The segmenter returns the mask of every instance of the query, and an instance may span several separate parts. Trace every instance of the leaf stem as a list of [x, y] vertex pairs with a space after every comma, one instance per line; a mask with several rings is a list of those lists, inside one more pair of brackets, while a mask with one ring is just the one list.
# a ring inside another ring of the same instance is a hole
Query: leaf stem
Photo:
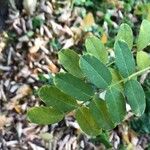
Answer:
[[117, 83], [110, 86], [107, 88], [112, 88], [112, 87], [117, 85], [123, 82], [125, 82], [132, 79], [132, 78], [142, 74], [143, 73], [149, 70], [150, 70], [150, 66], [146, 68], [139, 71], [135, 73], [134, 73], [128, 77], [121, 80], [117, 82]]
[[149, 70], [150, 68], [150, 66], [137, 72], [129, 76], [128, 79], [129, 80], [134, 77], [140, 75], [145, 72]]
[[116, 62], [114, 61], [113, 61], [109, 63], [105, 66], [109, 67]]

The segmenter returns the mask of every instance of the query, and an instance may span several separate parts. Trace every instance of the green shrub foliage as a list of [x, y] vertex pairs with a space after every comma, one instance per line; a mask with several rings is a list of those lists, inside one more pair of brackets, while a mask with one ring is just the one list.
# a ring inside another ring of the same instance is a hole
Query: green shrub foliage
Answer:
[[133, 56], [133, 35], [132, 30], [129, 25], [125, 24], [121, 24], [114, 46], [114, 56], [115, 54], [114, 62], [108, 61], [111, 60], [108, 51], [102, 43], [97, 37], [93, 36], [88, 37], [85, 42], [86, 51], [83, 55], [79, 55], [74, 51], [69, 49], [60, 51], [58, 54], [59, 60], [61, 64], [65, 69], [66, 72], [56, 74], [53, 79], [55, 85], [47, 85], [42, 87], [39, 91], [39, 95], [41, 99], [45, 104], [45, 106], [31, 108], [28, 112], [28, 116], [31, 122], [45, 125], [55, 123], [59, 121], [64, 117], [66, 113], [73, 111], [75, 112], [75, 116], [82, 130], [89, 135], [94, 136], [98, 135], [104, 130], [110, 130], [112, 129], [123, 121], [127, 113], [126, 110], [126, 102], [131, 106], [131, 110], [136, 116], [140, 116], [144, 113], [146, 105], [145, 96], [144, 91], [140, 83], [138, 82], [136, 77], [140, 75], [146, 71], [150, 69], [150, 58], [148, 54], [142, 50], [149, 45], [150, 41], [150, 22], [144, 20], [141, 25], [137, 42], [135, 43], [136, 49], [134, 46], [135, 55], [136, 57]]

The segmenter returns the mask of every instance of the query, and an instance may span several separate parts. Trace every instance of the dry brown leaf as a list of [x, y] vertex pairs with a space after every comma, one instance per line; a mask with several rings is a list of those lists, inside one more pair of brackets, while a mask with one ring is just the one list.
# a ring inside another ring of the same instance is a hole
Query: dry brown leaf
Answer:
[[50, 62], [52, 63], [48, 65], [50, 66], [48, 66], [52, 73], [58, 73], [59, 71], [59, 69], [54, 63]]
[[7, 118], [3, 115], [0, 115], [0, 129], [4, 127], [7, 122]]
[[64, 27], [64, 30], [68, 35], [73, 36], [73, 32], [72, 32], [71, 28], [69, 28], [66, 24]]
[[122, 1], [116, 0], [107, 0], [108, 5], [109, 4], [112, 4], [113, 5], [119, 9], [123, 9], [124, 8], [123, 3]]
[[0, 53], [1, 53], [5, 46], [6, 45], [5, 42], [1, 41], [0, 44]]
[[6, 32], [2, 32], [4, 33], [1, 33], [0, 38], [0, 54], [5, 47], [7, 42], [6, 43], [6, 38], [8, 38], [8, 36]]
[[105, 44], [107, 43], [107, 34], [105, 33], [104, 32], [101, 38], [102, 43]]
[[83, 37], [81, 36], [83, 36], [82, 33], [82, 29], [81, 28], [73, 27], [72, 26], [71, 30], [73, 33], [73, 38], [75, 42], [76, 45]]
[[130, 142], [128, 134], [123, 134], [123, 139], [126, 144], [130, 144]]
[[12, 101], [16, 101], [30, 94], [32, 91], [29, 85], [25, 84], [23, 85], [19, 88], [18, 89], [16, 93], [16, 97], [15, 95], [11, 100]]
[[23, 85], [18, 89], [16, 93], [19, 94], [21, 94], [25, 96], [29, 94], [30, 92], [31, 94], [31, 89], [29, 85], [25, 84]]
[[30, 54], [38, 52], [39, 48], [40, 47], [34, 46], [33, 46], [29, 48], [29, 52], [32, 53]]
[[82, 30], [84, 28], [88, 28], [95, 24], [95, 22], [93, 14], [90, 12], [84, 17], [84, 18], [81, 24]]
[[15, 105], [17, 106], [14, 106], [15, 111], [19, 114], [20, 114], [22, 110], [21, 111], [21, 106], [19, 105]]
[[68, 117], [72, 116], [75, 117], [75, 111], [72, 111], [67, 114], [65, 115]]
[[[32, 54], [37, 53], [41, 47], [43, 51], [44, 47], [47, 43], [47, 41], [40, 37], [39, 37], [35, 39], [34, 40], [34, 46], [31, 45], [30, 49], [29, 47], [29, 52]], [[47, 51], [46, 49], [46, 53], [48, 53], [49, 53], [49, 51], [47, 52]], [[48, 29], [47, 27], [46, 29]]]

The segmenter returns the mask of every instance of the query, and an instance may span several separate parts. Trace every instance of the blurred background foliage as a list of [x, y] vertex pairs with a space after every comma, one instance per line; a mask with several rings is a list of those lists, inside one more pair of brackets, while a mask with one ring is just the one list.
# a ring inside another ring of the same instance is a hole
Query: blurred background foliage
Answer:
[[[139, 28], [140, 22], [144, 19], [150, 20], [150, 1], [148, 0], [124, 0], [120, 1], [116, 0], [73, 0], [73, 6], [76, 7], [80, 7], [83, 9], [82, 12], [83, 19], [90, 11], [94, 17], [95, 24], [94, 24], [88, 28], [85, 29], [85, 31], [89, 31], [96, 35], [96, 36], [103, 37], [103, 33], [106, 32], [101, 26], [106, 26], [107, 23], [107, 29], [104, 29], [107, 30], [108, 30], [107, 37], [108, 38], [107, 45], [108, 47], [112, 47], [114, 40], [112, 37], [116, 37], [115, 36], [118, 30], [119, 25], [122, 23], [128, 23], [133, 29], [135, 37], [138, 33], [137, 32]], [[90, 16], [89, 19], [90, 21]]]

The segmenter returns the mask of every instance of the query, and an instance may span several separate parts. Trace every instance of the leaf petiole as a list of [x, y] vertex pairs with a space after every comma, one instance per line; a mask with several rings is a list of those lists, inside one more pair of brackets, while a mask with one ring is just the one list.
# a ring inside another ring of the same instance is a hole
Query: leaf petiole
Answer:
[[140, 75], [145, 72], [149, 70], [150, 70], [150, 66], [146, 68], [139, 71], [135, 73], [134, 73], [128, 77], [121, 80], [115, 84], [112, 85], [107, 88], [111, 88], [123, 82], [125, 82], [139, 75]]

